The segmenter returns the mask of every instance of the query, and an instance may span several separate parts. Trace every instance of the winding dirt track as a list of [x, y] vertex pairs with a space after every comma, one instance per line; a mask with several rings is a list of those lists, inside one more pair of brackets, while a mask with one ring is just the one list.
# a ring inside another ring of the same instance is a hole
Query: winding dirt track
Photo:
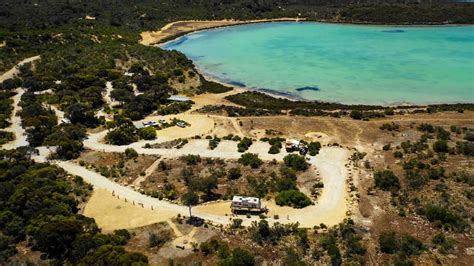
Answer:
[[[302, 209], [275, 206], [272, 202], [263, 202], [272, 205], [271, 213], [277, 214], [281, 217], [287, 216], [292, 218], [277, 220], [268, 217], [269, 222], [291, 223], [298, 222], [305, 227], [310, 227], [324, 223], [328, 225], [334, 225], [342, 221], [346, 214], [348, 207], [346, 200], [345, 182], [347, 175], [346, 163], [350, 152], [345, 149], [333, 147], [323, 147], [319, 155], [310, 159], [310, 164], [318, 169], [325, 185], [320, 198], [316, 204]], [[124, 152], [126, 148], [132, 147], [142, 154], [159, 155], [163, 158], [176, 158], [189, 154], [198, 154], [202, 157], [229, 159], [238, 159], [242, 155], [237, 150], [237, 142], [224, 140], [213, 150], [208, 149], [208, 140], [202, 139], [193, 139], [181, 149], [146, 149], [142, 147], [147, 143], [158, 143], [184, 137], [206, 134], [213, 130], [214, 125], [213, 120], [204, 115], [194, 115], [186, 114], [182, 116], [197, 125], [187, 131], [174, 128], [159, 133], [157, 140], [153, 141], [143, 141], [123, 146], [117, 146], [101, 143], [107, 131], [91, 134], [84, 142], [84, 146], [89, 149], [107, 152]], [[140, 193], [128, 187], [118, 184], [95, 172], [68, 161], [49, 161], [71, 174], [80, 176], [87, 182], [91, 184], [97, 189], [104, 189], [120, 198], [141, 206], [145, 209], [158, 212], [165, 211], [183, 215], [188, 215], [188, 207], [150, 197]], [[217, 224], [227, 224], [231, 223], [231, 218], [225, 214], [229, 212], [229, 202], [219, 202], [205, 205], [194, 208], [193, 215], [197, 216]], [[21, 119], [13, 114], [11, 121], [12, 125], [7, 129], [15, 133], [16, 140], [6, 144], [1, 148], [10, 149], [17, 148], [28, 144], [24, 135], [24, 130], [21, 126]], [[269, 143], [256, 141], [247, 152], [258, 153], [260, 158], [266, 161], [273, 160], [281, 161], [287, 152], [273, 155], [268, 153]], [[42, 162], [48, 161], [50, 150], [46, 147], [38, 147], [39, 155], [31, 156], [35, 161]], [[19, 109], [19, 103], [24, 90], [20, 88], [14, 98], [14, 106], [15, 114]], [[18, 72], [17, 66], [1, 76], [2, 80], [12, 77]], [[238, 217], [244, 220], [243, 224], [248, 225], [253, 221], [258, 221], [259, 217]], [[19, 65], [39, 59], [39, 57], [33, 57], [22, 61]], [[52, 108], [60, 119], [64, 114], [56, 108]]]
[[[21, 118], [16, 115], [21, 108], [19, 107], [19, 103], [23, 94], [24, 94], [25, 90], [21, 88], [17, 88], [16, 91], [17, 94], [13, 97], [13, 109], [12, 116], [10, 120], [11, 125], [3, 130], [14, 133], [15, 137], [14, 140], [3, 145], [3, 149], [14, 149], [21, 146], [25, 146], [29, 144], [26, 139], [25, 131], [21, 125]], [[21, 61], [15, 66], [0, 76], [0, 83], [8, 79], [14, 78], [19, 72], [19, 68], [25, 64], [38, 60], [41, 56], [32, 56], [34, 57], [27, 58]]]

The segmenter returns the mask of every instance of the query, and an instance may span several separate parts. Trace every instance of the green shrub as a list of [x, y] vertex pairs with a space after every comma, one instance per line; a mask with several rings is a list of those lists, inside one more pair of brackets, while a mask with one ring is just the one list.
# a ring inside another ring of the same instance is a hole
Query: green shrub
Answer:
[[138, 155], [137, 151], [132, 148], [127, 148], [125, 151], [125, 155], [127, 159], [131, 159], [139, 157], [138, 156]]
[[352, 110], [350, 114], [350, 117], [356, 120], [361, 120], [363, 117], [363, 112], [362, 112], [358, 110]]
[[418, 170], [412, 171], [413, 170], [409, 170], [405, 172], [407, 173], [406, 174], [405, 178], [407, 183], [409, 187], [413, 188], [418, 189], [422, 188], [426, 183], [427, 182], [427, 178], [419, 171]]
[[234, 180], [238, 179], [242, 176], [241, 171], [241, 169], [237, 167], [229, 169], [228, 174], [228, 179], [230, 180]]
[[15, 139], [15, 135], [11, 132], [4, 131], [0, 131], [0, 145], [2, 145], [6, 143]]
[[403, 158], [403, 153], [400, 151], [395, 151], [394, 153], [394, 157], [397, 158]]
[[233, 90], [231, 89], [233, 88], [222, 85], [222, 84], [211, 81], [206, 80], [205, 78], [201, 78], [201, 84], [199, 88], [199, 90], [202, 92], [217, 93], [222, 93], [227, 92]]
[[474, 156], [474, 142], [458, 142], [456, 148], [458, 152], [458, 153], [463, 154], [467, 156]]
[[417, 129], [423, 132], [433, 133], [435, 132], [435, 128], [430, 124], [423, 123], [418, 127], [417, 128]]
[[321, 148], [321, 144], [318, 142], [311, 142], [308, 146], [309, 155], [312, 156], [314, 156], [318, 154]]
[[470, 130], [471, 131], [467, 131], [464, 137], [465, 140], [472, 142], [474, 141], [474, 131]]
[[276, 145], [272, 145], [269, 149], [268, 153], [271, 154], [276, 154], [280, 153], [280, 149], [282, 149]]
[[216, 149], [214, 148], [218, 148], [217, 147], [219, 143], [220, 142], [214, 139], [209, 139], [209, 143], [208, 145], [211, 150]]
[[381, 188], [381, 189], [386, 191], [391, 190], [398, 190], [400, 187], [400, 183], [398, 178], [392, 171], [388, 170], [385, 170], [381, 171], [376, 171], [374, 174], [375, 186]]
[[149, 127], [140, 128], [138, 131], [138, 134], [141, 139], [148, 140], [152, 140], [156, 138], [156, 129], [153, 127], [149, 126]]
[[190, 154], [185, 156], [184, 157], [183, 155], [182, 160], [186, 162], [187, 165], [196, 165], [201, 162], [201, 157], [198, 155], [194, 155]]
[[160, 232], [160, 234], [152, 233], [149, 234], [149, 247], [152, 248], [158, 248], [164, 245], [167, 241], [171, 240], [171, 235], [170, 237], [169, 233]]
[[395, 131], [399, 131], [400, 127], [400, 125], [396, 123], [392, 122], [393, 123], [385, 123], [379, 128], [382, 130]]
[[447, 228], [452, 228], [458, 231], [462, 231], [466, 228], [471, 227], [463, 219], [459, 214], [448, 208], [440, 205], [428, 204], [425, 208], [420, 210], [421, 214], [425, 216], [430, 222], [439, 223]]
[[302, 156], [295, 154], [289, 154], [284, 157], [284, 162], [286, 166], [291, 168], [297, 171], [303, 171], [307, 169], [308, 168], [308, 164], [303, 156]]
[[439, 140], [433, 143], [433, 150], [436, 152], [440, 153], [444, 153], [448, 152], [448, 144], [446, 140]]
[[231, 228], [236, 229], [241, 228], [243, 220], [238, 218], [234, 219], [233, 218]]
[[426, 249], [422, 242], [416, 238], [408, 234], [404, 234], [398, 237], [394, 231], [383, 231], [379, 237], [379, 245], [382, 252], [390, 254], [400, 253], [406, 256], [418, 255]]
[[245, 152], [253, 143], [252, 139], [245, 137], [238, 143], [237, 148], [238, 146], [238, 152]]
[[455, 241], [451, 239], [447, 238], [443, 232], [439, 232], [432, 238], [432, 242], [436, 248], [437, 246], [441, 252], [441, 253], [446, 254], [454, 250], [454, 245]]
[[307, 206], [312, 204], [312, 201], [303, 193], [299, 191], [295, 190], [285, 190], [287, 191], [283, 191], [279, 192], [275, 199], [276, 204], [280, 206], [290, 206], [296, 208], [303, 208]]
[[250, 166], [253, 168], [259, 168], [263, 163], [263, 161], [259, 158], [257, 154], [247, 153], [243, 154], [242, 154], [240, 159], [237, 161], [245, 166]]

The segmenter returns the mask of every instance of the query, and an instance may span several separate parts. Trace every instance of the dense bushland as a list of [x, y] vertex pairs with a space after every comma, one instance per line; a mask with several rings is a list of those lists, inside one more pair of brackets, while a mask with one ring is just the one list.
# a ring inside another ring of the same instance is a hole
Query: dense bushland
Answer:
[[0, 260], [2, 264], [7, 262], [9, 257], [17, 252], [16, 245], [21, 242], [26, 241], [28, 248], [43, 253], [52, 264], [70, 263], [75, 264], [129, 264], [136, 263], [140, 265], [147, 263], [147, 258], [143, 255], [136, 253], [129, 253], [125, 251], [123, 246], [132, 236], [125, 230], [119, 230], [107, 235], [101, 234], [100, 230], [93, 219], [78, 214], [79, 203], [85, 202], [92, 188], [84, 183], [81, 178], [68, 175], [61, 169], [48, 164], [35, 164], [25, 154], [15, 151], [0, 150], [0, 186], [2, 190], [0, 204]]

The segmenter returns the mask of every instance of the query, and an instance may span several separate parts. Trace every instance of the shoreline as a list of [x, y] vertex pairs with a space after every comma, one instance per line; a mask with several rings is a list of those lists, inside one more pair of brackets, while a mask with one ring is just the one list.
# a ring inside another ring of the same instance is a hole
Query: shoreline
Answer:
[[[314, 20], [296, 17], [297, 18], [286, 17], [284, 18], [263, 19], [249, 20], [235, 20], [231, 19], [215, 20], [183, 20], [171, 22], [167, 24], [157, 31], [145, 31], [140, 34], [141, 38], [140, 43], [149, 46], [158, 46], [160, 47], [174, 41], [183, 36], [197, 32], [219, 28], [244, 25], [267, 23], [289, 22], [308, 23], [316, 23], [331, 24], [346, 25], [377, 26], [382, 27], [386, 26], [415, 27], [446, 27], [473, 26], [474, 24], [455, 24], [447, 22], [443, 23], [426, 23], [416, 24], [410, 23], [402, 24], [396, 23], [392, 24], [388, 23], [363, 22], [352, 22], [332, 20]], [[184, 24], [180, 26], [177, 24]]]
[[[242, 25], [263, 23], [282, 22], [297, 22], [306, 21], [306, 18], [275, 18], [273, 19], [240, 20], [227, 19], [219, 20], [182, 20], [169, 23], [157, 31], [145, 31], [140, 34], [141, 38], [140, 43], [149, 46], [154, 46], [158, 45], [161, 46], [165, 45], [169, 42], [171, 42], [182, 36], [199, 31], [225, 27]], [[181, 26], [177, 24], [185, 24]]]
[[424, 108], [432, 106], [445, 105], [455, 105], [474, 104], [474, 102], [455, 102], [433, 103], [412, 103], [406, 102], [383, 104], [362, 104], [364, 103], [351, 104], [340, 102], [332, 101], [334, 102], [327, 101], [315, 100], [307, 99], [297, 95], [293, 95], [289, 93], [281, 93], [277, 91], [271, 89], [255, 88], [251, 88], [246, 86], [242, 87], [231, 84], [218, 78], [205, 73], [199, 68], [195, 65], [195, 70], [205, 79], [225, 86], [237, 91], [237, 93], [248, 92], [257, 92], [265, 94], [274, 98], [286, 99], [295, 102], [301, 101], [310, 103], [312, 102], [343, 105], [348, 107], [353, 106], [367, 106], [380, 107], [381, 109], [390, 108], [406, 109], [409, 108]]

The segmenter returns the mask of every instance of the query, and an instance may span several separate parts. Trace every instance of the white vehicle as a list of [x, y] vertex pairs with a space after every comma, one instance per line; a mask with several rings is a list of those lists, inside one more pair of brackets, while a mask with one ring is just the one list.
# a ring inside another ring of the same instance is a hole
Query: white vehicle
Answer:
[[144, 121], [142, 122], [143, 126], [157, 126], [158, 124], [157, 122], [153, 121]]
[[186, 127], [186, 123], [184, 122], [178, 122], [175, 124], [179, 127], [184, 128]]
[[167, 123], [166, 120], [163, 119], [159, 120], [160, 125], [161, 124], [163, 124]]
[[268, 212], [268, 210], [266, 207], [262, 207], [260, 198], [253, 197], [239, 196], [233, 196], [233, 198], [231, 204], [231, 208], [232, 212], [241, 211], [249, 211], [264, 212]]

